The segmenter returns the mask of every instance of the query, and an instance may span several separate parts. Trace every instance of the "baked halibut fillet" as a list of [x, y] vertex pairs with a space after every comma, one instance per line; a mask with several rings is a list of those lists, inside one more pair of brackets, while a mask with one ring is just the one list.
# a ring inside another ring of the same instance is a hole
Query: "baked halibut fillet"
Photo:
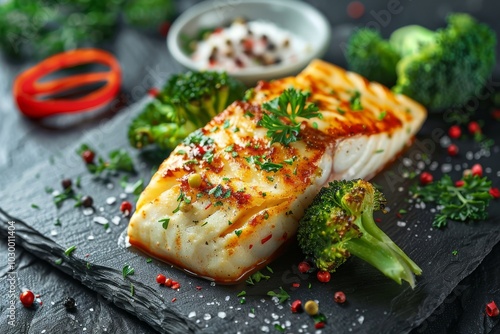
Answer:
[[[129, 242], [146, 253], [198, 275], [222, 283], [236, 283], [270, 262], [289, 240], [293, 240], [303, 212], [323, 185], [334, 179], [370, 178], [392, 160], [411, 140], [420, 128], [426, 117], [426, 110], [418, 103], [403, 95], [396, 95], [382, 85], [369, 82], [361, 76], [316, 59], [297, 76], [258, 84], [251, 99], [246, 102], [235, 102], [201, 129], [191, 134], [161, 165], [141, 195], [128, 227]], [[307, 100], [318, 105], [322, 118], [303, 119], [298, 140], [287, 146], [271, 142], [266, 129], [257, 124], [266, 111], [261, 108], [262, 103], [277, 97], [289, 87], [311, 92]]]

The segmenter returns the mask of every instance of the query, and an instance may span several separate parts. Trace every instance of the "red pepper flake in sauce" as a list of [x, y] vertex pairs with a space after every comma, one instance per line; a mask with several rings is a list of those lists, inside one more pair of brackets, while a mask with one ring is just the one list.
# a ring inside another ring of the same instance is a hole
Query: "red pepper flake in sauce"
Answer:
[[210, 208], [212, 205], [211, 201], [204, 209], [206, 210]]
[[175, 298], [172, 298], [171, 302], [174, 302], [178, 299], [174, 297]]
[[252, 249], [253, 248], [253, 244], [250, 244], [249, 247], [249, 249]]
[[380, 218], [376, 218], [375, 221], [377, 223], [381, 223], [382, 221], [382, 219]]
[[294, 283], [293, 282], [292, 287], [297, 288], [301, 287], [300, 286], [300, 283]]
[[261, 240], [261, 244], [264, 244], [272, 238], [272, 234], [271, 234], [267, 236]]
[[325, 323], [323, 322], [319, 322], [315, 324], [315, 329], [321, 329], [325, 327]]
[[201, 288], [203, 287], [199, 286], [194, 287], [199, 291], [203, 289]]

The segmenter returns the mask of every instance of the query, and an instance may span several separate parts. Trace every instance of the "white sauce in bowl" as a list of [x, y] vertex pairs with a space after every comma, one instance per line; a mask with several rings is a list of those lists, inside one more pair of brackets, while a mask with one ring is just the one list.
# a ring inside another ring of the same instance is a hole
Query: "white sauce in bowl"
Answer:
[[255, 21], [243, 22], [237, 19], [230, 26], [216, 29], [203, 40], [197, 42], [191, 58], [200, 68], [214, 70], [224, 70], [230, 73], [237, 72], [249, 68], [263, 67], [281, 64], [292, 64], [311, 51], [310, 45], [301, 38], [288, 31], [282, 29], [273, 23], [265, 21]]

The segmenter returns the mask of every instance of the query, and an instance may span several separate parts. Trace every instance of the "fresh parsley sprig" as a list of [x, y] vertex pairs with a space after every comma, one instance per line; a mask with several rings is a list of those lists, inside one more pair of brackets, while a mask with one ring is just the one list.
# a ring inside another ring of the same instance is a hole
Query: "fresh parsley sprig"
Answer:
[[300, 91], [293, 88], [288, 88], [279, 97], [263, 104], [263, 108], [271, 113], [264, 113], [262, 118], [258, 124], [268, 129], [267, 136], [271, 138], [271, 144], [277, 142], [287, 146], [291, 143], [297, 141], [300, 130], [300, 122], [296, 119], [299, 117], [309, 119], [315, 117], [322, 118], [322, 114], [318, 112], [318, 107], [313, 103], [306, 104], [309, 93]]
[[492, 197], [489, 192], [491, 185], [491, 181], [486, 177], [480, 177], [476, 175], [469, 175], [462, 177], [463, 185], [459, 187], [456, 186], [449, 175], [445, 175], [439, 180], [423, 186], [416, 186], [411, 189], [414, 197], [420, 198], [423, 202], [434, 203], [440, 208], [433, 221], [433, 226], [437, 228], [441, 228], [446, 226], [449, 220], [464, 222], [471, 221], [485, 220], [488, 216], [487, 208]]

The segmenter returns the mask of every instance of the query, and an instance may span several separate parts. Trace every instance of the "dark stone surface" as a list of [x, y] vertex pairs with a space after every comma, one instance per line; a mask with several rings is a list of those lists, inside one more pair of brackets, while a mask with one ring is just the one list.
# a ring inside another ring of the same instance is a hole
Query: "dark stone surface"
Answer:
[[[400, 181], [402, 157], [384, 173], [373, 180], [387, 191], [393, 212], [385, 216], [381, 226], [425, 270], [414, 291], [405, 286], [399, 287], [362, 262], [354, 259], [341, 268], [328, 285], [320, 284], [315, 278], [297, 274], [295, 267], [301, 256], [295, 248], [274, 262], [272, 278], [255, 286], [211, 286], [209, 282], [187, 276], [178, 270], [158, 262], [146, 263], [146, 256], [118, 246], [119, 236], [127, 225], [124, 218], [117, 227], [111, 223], [110, 234], [92, 220], [93, 216], [113, 217], [118, 214], [118, 203], [110, 206], [104, 202], [111, 196], [118, 197], [123, 192], [119, 184], [120, 177], [112, 177], [107, 181], [91, 179], [74, 150], [80, 142], [87, 142], [103, 153], [120, 146], [127, 147], [125, 133], [129, 118], [141, 108], [137, 105], [120, 111], [110, 111], [74, 118], [62, 118], [46, 123], [31, 122], [19, 116], [10, 96], [11, 78], [27, 64], [2, 66], [0, 114], [2, 118], [0, 140], [1, 231], [6, 232], [6, 221], [16, 219], [18, 288], [28, 287], [41, 294], [44, 305], [34, 310], [26, 310], [17, 303], [17, 326], [14, 330], [6, 325], [6, 299], [1, 299], [0, 332], [26, 333], [83, 331], [84, 326], [88, 332], [116, 332], [149, 333], [153, 330], [146, 323], [163, 332], [205, 331], [210, 332], [255, 332], [267, 325], [272, 332], [275, 318], [282, 324], [291, 321], [289, 332], [297, 332], [305, 324], [304, 332], [313, 332], [313, 322], [308, 316], [291, 314], [286, 303], [282, 309], [266, 296], [267, 291], [283, 286], [293, 298], [317, 299], [329, 320], [326, 332], [367, 332], [402, 333], [414, 328], [413, 333], [492, 333], [498, 330], [498, 320], [484, 317], [484, 307], [487, 302], [500, 299], [499, 246], [495, 248], [478, 269], [474, 270], [500, 238], [498, 202], [494, 202], [490, 221], [479, 224], [454, 224], [444, 231], [429, 231], [430, 210], [412, 210], [401, 219], [408, 223], [404, 228], [397, 227], [394, 212], [411, 207], [403, 201], [409, 181]], [[143, 96], [149, 87], [161, 84], [162, 80], [179, 69], [165, 51], [164, 41], [127, 30], [121, 32], [111, 46], [124, 66], [124, 101], [131, 102]], [[412, 2], [383, 29], [389, 31], [400, 25], [413, 22], [438, 26], [446, 10], [467, 9], [493, 25], [494, 2], [484, 0], [482, 10], [472, 10], [472, 2], [441, 4], [428, 16]], [[355, 25], [365, 25], [375, 18], [369, 10], [381, 11], [387, 6], [383, 3], [371, 4], [361, 21], [347, 20], [344, 9], [325, 1], [311, 1], [326, 13], [334, 26], [332, 46], [325, 59], [344, 65], [339, 46]], [[61, 178], [82, 175], [82, 189], [77, 191], [94, 196], [96, 213], [86, 217], [68, 201], [57, 211], [44, 189], [48, 185], [58, 190]], [[160, 272], [179, 280], [182, 285], [180, 292], [158, 287], [153, 278]], [[140, 175], [129, 177], [132, 181], [142, 177], [147, 182], [154, 162], [135, 156]], [[60, 302], [69, 293], [80, 303], [74, 319], [60, 306]], [[500, 160], [491, 157], [480, 159], [481, 164], [492, 168], [491, 175], [497, 187]], [[446, 127], [435, 115], [420, 136], [422, 144], [430, 136], [433, 129]], [[348, 295], [348, 304], [342, 307], [331, 302], [335, 290], [343, 290]], [[429, 154], [442, 163], [449, 163], [444, 150], [436, 144]], [[135, 274], [124, 280], [120, 271], [126, 263], [135, 268]], [[0, 278], [2, 295], [8, 290], [7, 271], [2, 267]], [[243, 289], [247, 291], [247, 302], [241, 305], [235, 295]], [[74, 244], [78, 248], [69, 259], [63, 255], [64, 249]], [[498, 124], [489, 122], [485, 132], [495, 137]], [[462, 152], [479, 150], [471, 143], [461, 143]], [[404, 156], [409, 157], [423, 148], [416, 146]], [[462, 157], [451, 161], [453, 166], [459, 161], [471, 163]], [[37, 257], [48, 262], [37, 260], [25, 252], [21, 246]], [[130, 282], [135, 286], [135, 296], [130, 296]], [[58, 257], [65, 260], [60, 266], [53, 263]], [[61, 218], [62, 226], [53, 226], [57, 217]], [[301, 282], [300, 288], [291, 288], [292, 282]], [[218, 312], [226, 312], [226, 318], [218, 317]], [[32, 203], [39, 205], [41, 210], [31, 208]], [[119, 311], [113, 304], [130, 312]], [[249, 316], [253, 308], [256, 318]], [[457, 257], [450, 253], [458, 249]], [[143, 322], [128, 314], [137, 315]], [[86, 239], [93, 234], [94, 240]]]

